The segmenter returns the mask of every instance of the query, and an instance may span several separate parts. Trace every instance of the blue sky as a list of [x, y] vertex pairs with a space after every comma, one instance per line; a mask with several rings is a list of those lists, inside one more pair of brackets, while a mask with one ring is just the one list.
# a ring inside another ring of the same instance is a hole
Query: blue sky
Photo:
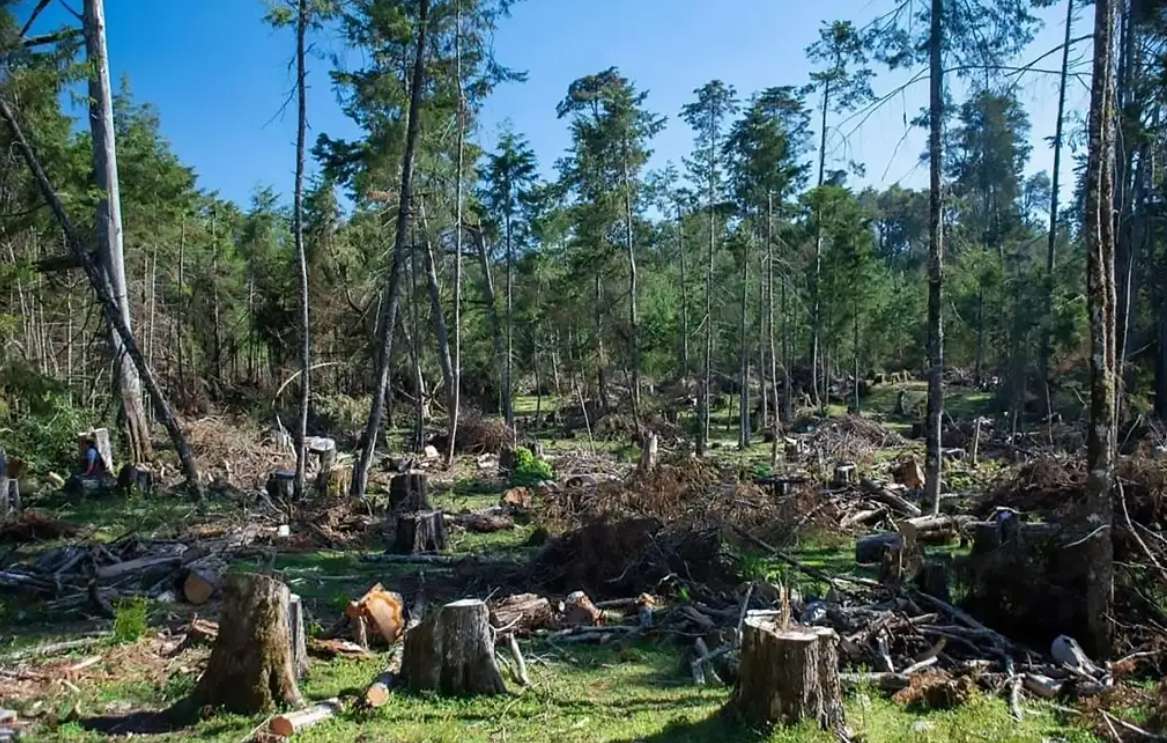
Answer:
[[[567, 127], [553, 111], [572, 79], [615, 65], [648, 94], [647, 107], [668, 117], [668, 127], [655, 139], [652, 167], [679, 161], [691, 148], [692, 133], [677, 114], [697, 87], [716, 77], [734, 85], [743, 97], [768, 86], [806, 83], [811, 69], [804, 52], [823, 21], [842, 17], [861, 23], [887, 8], [892, 0], [737, 0], [525, 0], [502, 22], [493, 45], [502, 63], [528, 73], [528, 81], [501, 87], [486, 103], [475, 138], [489, 149], [505, 121], [529, 138], [546, 173], [568, 143]], [[182, 160], [197, 170], [200, 186], [245, 205], [256, 187], [267, 183], [286, 195], [291, 189], [295, 109], [279, 114], [291, 85], [291, 30], [274, 30], [264, 24], [262, 0], [107, 0], [108, 43], [114, 80], [127, 76], [137, 101], [153, 103], [160, 115], [162, 132]], [[828, 149], [837, 166], [850, 159], [867, 165], [863, 184], [923, 186], [927, 172], [917, 164], [924, 132], [905, 132], [904, 118], [912, 118], [926, 99], [926, 80], [896, 96], [842, 141], [836, 138]], [[1018, 94], [1032, 116], [1033, 170], [1048, 169], [1051, 158], [1044, 138], [1052, 133], [1057, 78], [1035, 73], [1019, 81]], [[355, 137], [356, 129], [341, 113], [327, 75], [328, 61], [312, 61], [309, 119], [312, 139], [323, 131], [334, 137]], [[1062, 42], [1064, 5], [1041, 13], [1047, 23], [1020, 61], [1028, 61]], [[361, 60], [332, 34], [318, 35], [316, 46], [353, 67]], [[56, 0], [34, 29], [42, 33], [73, 20]], [[1084, 112], [1088, 93], [1083, 83], [1072, 83], [1066, 110]], [[903, 74], [880, 73], [876, 92], [891, 90], [906, 78]], [[33, 2], [22, 0], [16, 4], [17, 17], [23, 20]], [[1091, 18], [1079, 17], [1076, 36], [1086, 32]], [[1042, 66], [1055, 68], [1061, 57], [1052, 54]]]

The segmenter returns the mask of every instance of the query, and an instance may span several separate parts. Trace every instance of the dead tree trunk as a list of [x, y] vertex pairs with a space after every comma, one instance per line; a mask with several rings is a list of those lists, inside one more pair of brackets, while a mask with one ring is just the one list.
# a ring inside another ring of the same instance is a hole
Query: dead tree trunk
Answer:
[[[84, 19], [87, 59], [91, 65], [88, 89], [90, 126], [93, 142], [93, 162], [96, 185], [102, 196], [97, 209], [98, 254], [121, 319], [127, 328], [132, 326], [124, 263], [123, 234], [118, 177], [113, 106], [106, 41], [103, 0], [86, 0], [84, 4]], [[117, 391], [121, 404], [128, 444], [128, 454], [133, 464], [147, 460], [152, 453], [148, 422], [142, 400], [140, 379], [134, 365], [125, 363], [126, 350], [119, 334], [111, 325], [109, 331]]]
[[300, 341], [300, 373], [299, 404], [296, 434], [296, 464], [294, 488], [294, 495], [298, 499], [304, 496], [307, 452], [306, 444], [310, 389], [310, 371], [311, 357], [308, 270], [304, 239], [303, 216], [303, 202], [306, 129], [307, 125], [306, 96], [305, 36], [310, 21], [309, 0], [298, 0], [298, 7], [296, 27], [296, 57], [298, 110], [294, 188], [293, 226], [295, 247], [297, 255], [299, 287], [301, 336]]
[[925, 499], [929, 502], [933, 515], [939, 511], [941, 483], [941, 447], [943, 404], [943, 330], [942, 317], [943, 243], [942, 146], [943, 104], [942, 30], [943, 0], [931, 0], [931, 28], [929, 44], [930, 72], [929, 144], [930, 182], [929, 222], [929, 251], [928, 272], [929, 280], [927, 333], [929, 362], [926, 425], [926, 466]]
[[747, 619], [744, 625], [739, 684], [733, 700], [734, 707], [742, 717], [756, 725], [795, 724], [808, 719], [816, 721], [821, 728], [832, 731], [844, 723], [840, 680], [838, 674], [838, 636], [828, 628], [803, 628], [779, 629], [761, 619]]
[[354, 498], [363, 499], [384, 413], [384, 405], [389, 379], [393, 336], [396, 324], [399, 301], [401, 272], [412, 216], [413, 159], [420, 133], [420, 113], [425, 76], [425, 56], [429, 0], [420, 0], [418, 8], [418, 35], [410, 90], [411, 94], [402, 164], [400, 196], [392, 261], [387, 287], [387, 297], [383, 303], [376, 365], [377, 373], [371, 408], [365, 431], [364, 446], [353, 472], [351, 494]]
[[493, 640], [488, 608], [482, 600], [462, 599], [445, 605], [406, 634], [402, 664], [402, 674], [407, 685], [413, 690], [433, 690], [445, 695], [499, 694], [505, 692], [505, 686], [495, 660]]
[[197, 706], [223, 707], [241, 714], [254, 714], [269, 711], [278, 705], [299, 706], [302, 700], [297, 684], [297, 675], [289, 617], [290, 594], [286, 585], [270, 577], [256, 574], [238, 574], [229, 577], [225, 585], [218, 634], [207, 667], [192, 696]]

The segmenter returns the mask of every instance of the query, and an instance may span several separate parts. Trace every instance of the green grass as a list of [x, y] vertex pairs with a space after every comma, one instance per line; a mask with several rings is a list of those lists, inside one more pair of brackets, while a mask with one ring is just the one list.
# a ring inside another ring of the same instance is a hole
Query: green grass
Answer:
[[[832, 741], [833, 737], [808, 725], [764, 731], [750, 729], [725, 711], [731, 692], [724, 687], [694, 687], [675, 650], [651, 644], [594, 647], [576, 646], [562, 648], [524, 644], [533, 686], [524, 690], [510, 683], [508, 693], [496, 697], [446, 698], [400, 691], [382, 708], [367, 712], [352, 710], [297, 735], [305, 743], [337, 743], [355, 740], [418, 741], [660, 741], [773, 741]], [[1021, 724], [1013, 721], [1003, 700], [979, 695], [968, 704], [952, 711], [912, 714], [876, 693], [862, 689], [846, 698], [847, 722], [852, 731], [871, 743], [965, 741], [1035, 742], [1053, 737], [1081, 743], [1093, 740], [1086, 732], [1065, 726], [1048, 711], [1031, 707]], [[187, 673], [159, 688], [133, 680], [88, 690], [77, 700], [81, 718], [130, 707], [161, 708], [181, 697], [193, 685], [193, 675]], [[383, 659], [316, 661], [301, 689], [309, 700], [356, 693], [382, 669]], [[239, 741], [264, 718], [219, 714], [154, 740]], [[87, 741], [101, 738], [71, 721], [37, 739]]]

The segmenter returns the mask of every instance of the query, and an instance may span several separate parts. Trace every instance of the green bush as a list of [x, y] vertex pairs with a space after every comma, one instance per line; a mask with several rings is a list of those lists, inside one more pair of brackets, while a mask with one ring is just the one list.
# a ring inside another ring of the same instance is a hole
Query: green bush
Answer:
[[146, 634], [148, 619], [148, 601], [143, 597], [134, 597], [121, 600], [116, 607], [113, 628], [113, 640], [118, 643], [128, 643], [136, 641]]
[[537, 457], [528, 449], [524, 447], [518, 447], [515, 451], [515, 461], [511, 478], [512, 485], [528, 486], [543, 481], [554, 479], [554, 473], [550, 464], [544, 460]]
[[9, 457], [21, 458], [33, 471], [60, 469], [68, 471], [78, 459], [76, 436], [78, 432], [102, 424], [92, 418], [90, 412], [70, 402], [67, 388], [60, 382], [41, 375], [35, 370], [19, 362], [11, 362], [5, 367], [0, 367], [0, 446], [4, 447]]

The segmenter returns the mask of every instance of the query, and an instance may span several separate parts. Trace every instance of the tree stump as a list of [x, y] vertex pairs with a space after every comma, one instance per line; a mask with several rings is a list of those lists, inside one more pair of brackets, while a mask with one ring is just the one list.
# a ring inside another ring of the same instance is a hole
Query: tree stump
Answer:
[[659, 446], [657, 433], [648, 432], [644, 438], [638, 466], [638, 470], [643, 474], [651, 473], [657, 467]]
[[413, 690], [433, 690], [446, 695], [498, 694], [506, 691], [496, 660], [487, 604], [479, 599], [464, 599], [446, 604], [406, 633], [402, 663], [402, 675], [407, 685]]
[[427, 495], [427, 477], [425, 473], [412, 471], [393, 476], [390, 482], [389, 495], [392, 512], [396, 513], [418, 511], [427, 511], [431, 509]]
[[306, 447], [308, 452], [317, 458], [319, 466], [316, 482], [317, 495], [323, 497], [328, 495], [330, 483], [337, 456], [337, 448], [334, 440], [326, 437], [308, 437], [306, 441]]
[[302, 679], [307, 673], [310, 664], [307, 652], [307, 645], [306, 628], [303, 615], [303, 606], [299, 594], [289, 594], [288, 613], [289, 641], [293, 665], [297, 679]]
[[126, 493], [135, 492], [144, 495], [152, 494], [154, 487], [154, 475], [148, 466], [140, 464], [125, 464], [118, 473], [118, 488]]
[[442, 510], [432, 510], [401, 514], [397, 520], [395, 546], [397, 553], [412, 554], [444, 551], [446, 544], [446, 532]]
[[886, 553], [900, 547], [902, 540], [900, 534], [893, 532], [887, 532], [868, 535], [857, 539], [855, 546], [855, 561], [859, 564], [881, 564]]
[[857, 470], [857, 464], [846, 462], [837, 464], [834, 469], [832, 483], [834, 487], [847, 487], [858, 483]]
[[295, 473], [287, 470], [276, 470], [270, 474], [266, 484], [266, 490], [268, 494], [273, 500], [286, 502], [292, 500], [294, 496]]
[[794, 724], [812, 718], [822, 729], [835, 729], [844, 723], [840, 680], [838, 674], [838, 636], [829, 628], [793, 628], [781, 630], [761, 618], [748, 618], [744, 623], [739, 682], [732, 704], [742, 717], [755, 725]]
[[270, 711], [278, 705], [298, 706], [303, 702], [298, 687], [289, 618], [291, 595], [286, 585], [268, 576], [253, 574], [236, 574], [228, 577], [223, 590], [223, 602], [218, 634], [205, 671], [192, 695], [196, 706], [224, 707], [239, 714], [256, 714]]

